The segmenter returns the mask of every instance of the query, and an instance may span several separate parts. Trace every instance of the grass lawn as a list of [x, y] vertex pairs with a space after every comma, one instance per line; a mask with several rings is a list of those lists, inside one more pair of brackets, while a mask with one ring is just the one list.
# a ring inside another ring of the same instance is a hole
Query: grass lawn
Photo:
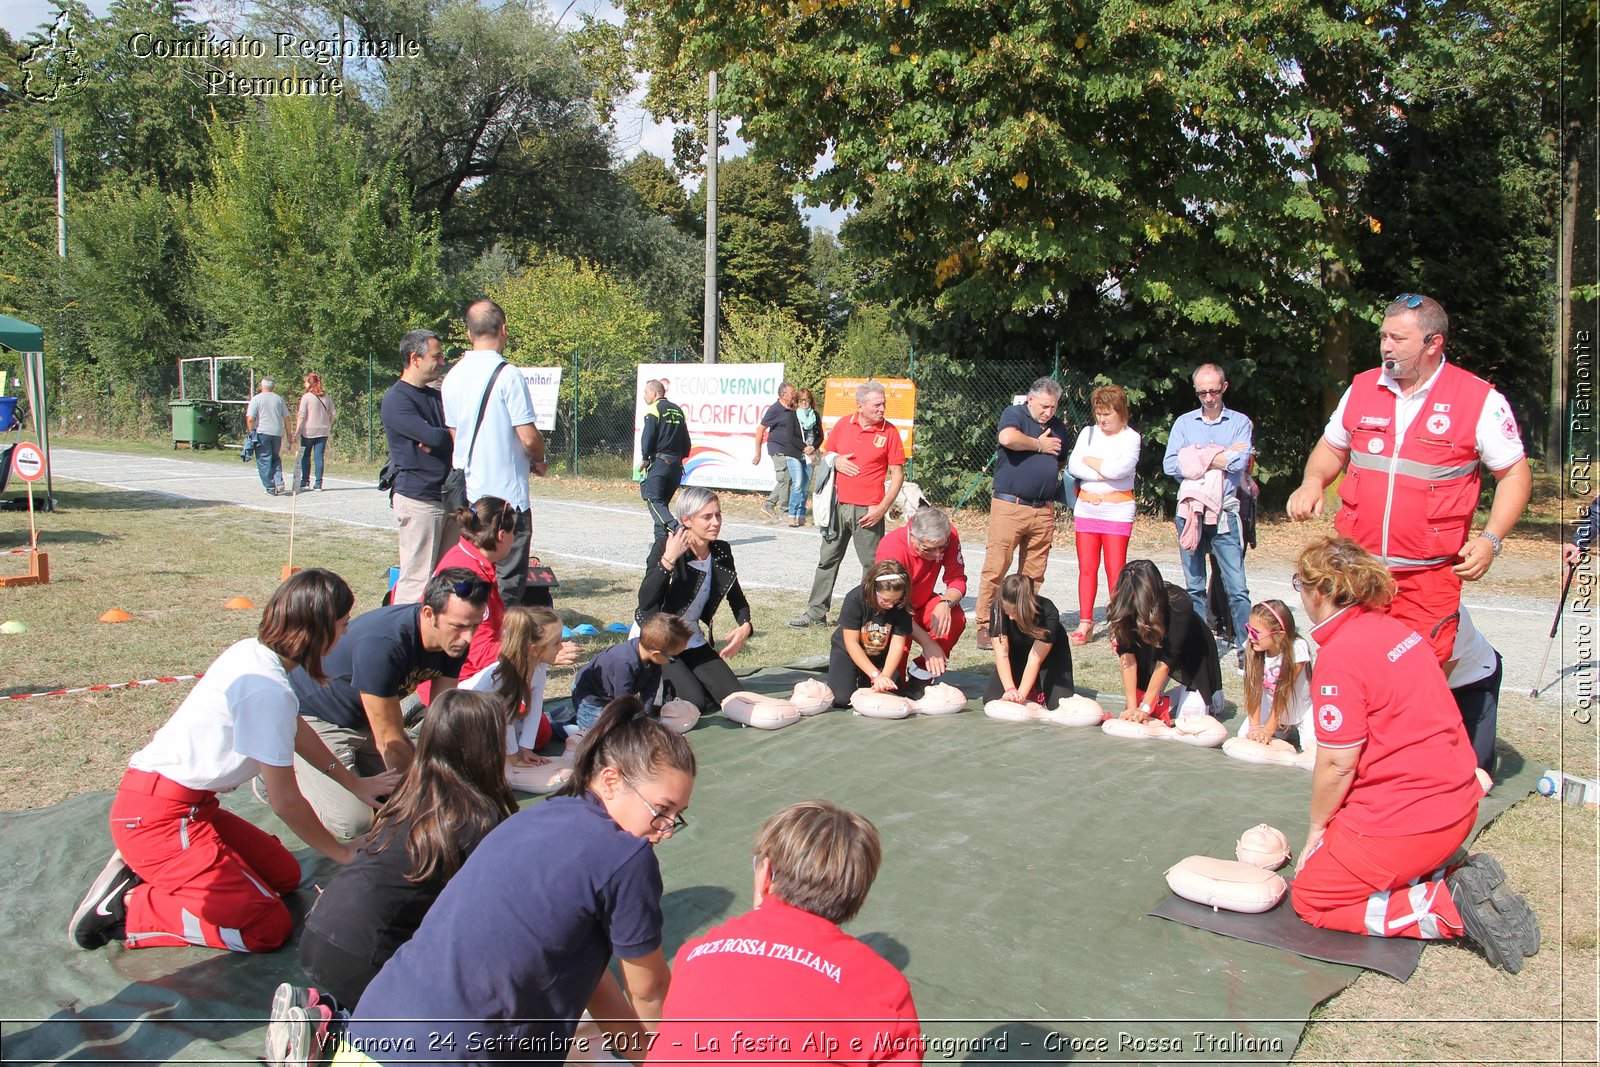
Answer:
[[[30, 633], [0, 637], [0, 695], [203, 671], [228, 644], [255, 632], [260, 611], [227, 611], [224, 602], [242, 594], [261, 606], [277, 583], [282, 547], [278, 532], [262, 529], [254, 514], [227, 506], [194, 505], [174, 498], [114, 491], [57, 480], [61, 512], [49, 520], [46, 544], [54, 578], [49, 586], [0, 590], [0, 620], [20, 620]], [[1594, 1063], [1597, 974], [1596, 813], [1536, 797], [1514, 807], [1483, 835], [1478, 847], [1496, 854], [1542, 918], [1543, 949], [1517, 977], [1493, 971], [1474, 952], [1430, 949], [1407, 985], [1368, 973], [1318, 1011], [1294, 1060], [1298, 1063]], [[113, 789], [129, 757], [170, 714], [190, 684], [176, 684], [8, 702], [0, 730], [0, 811], [21, 811], [88, 791]], [[386, 532], [302, 520], [296, 563], [330, 567], [352, 582], [359, 612], [378, 604], [395, 543]], [[1522, 693], [1505, 692], [1500, 706], [1500, 737], [1528, 761], [1595, 775], [1594, 728], [1579, 731]], [[557, 603], [568, 625], [631, 619], [637, 574], [563, 565]], [[794, 631], [780, 625], [756, 635], [735, 665], [764, 666], [826, 651], [828, 634], [820, 630]], [[1079, 655], [1078, 678], [1085, 687], [1108, 689], [1119, 683], [1104, 639]], [[535, 487], [541, 496], [582, 495], [589, 499], [630, 494], [626, 483], [601, 487], [561, 478]], [[803, 610], [803, 594], [761, 590], [763, 617], [782, 620]], [[26, 523], [11, 523], [0, 534], [0, 549], [24, 543]], [[95, 620], [112, 606], [130, 611], [133, 622], [112, 626]], [[564, 695], [573, 675], [561, 670], [552, 679], [551, 695]], [[1239, 700], [1240, 680], [1226, 671], [1229, 701]], [[21, 571], [20, 556], [0, 556], [0, 567]], [[755, 503], [731, 494], [729, 511]]]

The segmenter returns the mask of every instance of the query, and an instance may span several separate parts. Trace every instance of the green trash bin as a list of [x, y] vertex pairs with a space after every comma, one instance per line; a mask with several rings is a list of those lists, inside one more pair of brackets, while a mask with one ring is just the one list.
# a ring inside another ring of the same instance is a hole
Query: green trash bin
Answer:
[[217, 448], [219, 440], [221, 404], [213, 401], [187, 400], [171, 400], [173, 448], [177, 449], [180, 443], [186, 443], [192, 448]]

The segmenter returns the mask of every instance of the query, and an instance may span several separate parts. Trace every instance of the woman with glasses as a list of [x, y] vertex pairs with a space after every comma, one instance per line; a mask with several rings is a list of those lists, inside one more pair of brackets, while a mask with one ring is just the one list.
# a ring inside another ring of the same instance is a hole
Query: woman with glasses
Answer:
[[[635, 624], [660, 611], [680, 617], [691, 629], [688, 646], [662, 669], [670, 697], [688, 700], [705, 714], [718, 710], [726, 697], [743, 688], [728, 664], [754, 633], [750, 605], [740, 585], [731, 546], [719, 537], [723, 519], [718, 495], [700, 486], [681, 488], [670, 505], [680, 528], [654, 544], [645, 564], [645, 575], [638, 594]], [[713, 618], [725, 600], [733, 612], [735, 624], [720, 650], [714, 645]]]
[[[459, 676], [464, 681], [496, 664], [500, 651], [505, 607], [496, 579], [498, 563], [512, 550], [516, 512], [505, 500], [493, 496], [485, 496], [453, 516], [460, 528], [460, 536], [456, 544], [444, 553], [435, 569], [435, 575], [449, 568], [464, 568], [489, 585], [488, 600], [482, 622], [474, 634]], [[425, 705], [431, 700], [431, 682], [418, 687], [418, 694]]]
[[1128, 425], [1129, 413], [1127, 392], [1119, 384], [1097, 387], [1090, 401], [1095, 422], [1080, 432], [1068, 460], [1067, 471], [1079, 484], [1073, 511], [1073, 534], [1078, 566], [1079, 622], [1069, 639], [1072, 645], [1085, 645], [1094, 633], [1094, 608], [1097, 592], [1097, 571], [1103, 562], [1108, 598], [1115, 592], [1116, 580], [1125, 563], [1135, 516], [1134, 475], [1141, 449], [1141, 436]]
[[[612, 1020], [609, 1047], [637, 1063], [642, 1061], [668, 989], [669, 971], [662, 950], [662, 878], [653, 847], [683, 829], [696, 771], [695, 757], [685, 738], [645, 714], [637, 698], [614, 699], [578, 746], [572, 781], [559, 796], [515, 814], [490, 833], [444, 890], [413, 938], [398, 950], [368, 987], [357, 1006], [335, 1062], [477, 1062], [495, 1058], [557, 1062], [566, 1060], [578, 1016], [587, 1008], [596, 1019]], [[620, 962], [621, 984], [606, 970], [613, 954]]]
[[1294, 581], [1318, 645], [1315, 722], [1318, 743], [1312, 781], [1309, 834], [1301, 853], [1292, 892], [1296, 913], [1311, 925], [1373, 936], [1430, 939], [1468, 938], [1482, 950], [1492, 965], [1516, 973], [1540, 946], [1539, 923], [1525, 899], [1508, 886], [1505, 872], [1495, 858], [1480, 853], [1453, 867], [1452, 861], [1473, 830], [1482, 796], [1474, 752], [1429, 642], [1407, 624], [1385, 613], [1396, 585], [1386, 566], [1357, 543], [1346, 537], [1324, 537], [1309, 544], [1296, 562]]

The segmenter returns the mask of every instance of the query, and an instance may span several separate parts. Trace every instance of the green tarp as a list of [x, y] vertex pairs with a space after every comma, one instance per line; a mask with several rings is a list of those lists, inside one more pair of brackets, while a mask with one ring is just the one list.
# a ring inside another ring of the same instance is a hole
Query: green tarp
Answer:
[[[977, 714], [883, 722], [836, 711], [772, 732], [744, 729], [712, 715], [690, 735], [701, 766], [685, 832], [661, 844], [669, 957], [684, 940], [749, 907], [752, 836], [766, 815], [794, 800], [822, 796], [868, 815], [883, 834], [884, 865], [867, 906], [849, 928], [908, 974], [930, 1044], [926, 1061], [984, 1059], [1287, 1062], [1310, 1011], [1361, 973], [1150, 917], [1144, 913], [1167, 895], [1163, 870], [1190, 853], [1231, 857], [1238, 834], [1263, 820], [1283, 830], [1297, 849], [1304, 839], [1310, 775], [1297, 769], [1253, 766], [1171, 742], [1112, 740], [1096, 729], [1000, 723]], [[7, 1059], [198, 1060], [260, 1055], [270, 992], [280, 980], [301, 980], [294, 950], [249, 957], [200, 949], [79, 952], [68, 947], [64, 926], [78, 898], [109, 852], [108, 794], [94, 794], [39, 811], [0, 817], [0, 942], [8, 947], [0, 1000], [8, 1020], [0, 1029]], [[1527, 794], [1536, 775], [1513, 761], [1482, 810], [1483, 822]], [[226, 805], [281, 834], [286, 833], [263, 805], [236, 793]], [[802, 675], [768, 670], [751, 680], [751, 688], [781, 692]], [[309, 883], [326, 879], [332, 866], [303, 849]], [[956, 682], [974, 695], [980, 680], [966, 675]]]
[[40, 327], [9, 316], [0, 315], [0, 345], [18, 352], [43, 352], [43, 332]]

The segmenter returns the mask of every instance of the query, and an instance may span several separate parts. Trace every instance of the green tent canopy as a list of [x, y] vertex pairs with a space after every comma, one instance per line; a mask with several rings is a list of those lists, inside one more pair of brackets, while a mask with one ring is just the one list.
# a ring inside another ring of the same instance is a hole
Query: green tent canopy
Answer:
[[0, 346], [19, 352], [43, 352], [43, 332], [40, 327], [5, 315], [0, 315]]

